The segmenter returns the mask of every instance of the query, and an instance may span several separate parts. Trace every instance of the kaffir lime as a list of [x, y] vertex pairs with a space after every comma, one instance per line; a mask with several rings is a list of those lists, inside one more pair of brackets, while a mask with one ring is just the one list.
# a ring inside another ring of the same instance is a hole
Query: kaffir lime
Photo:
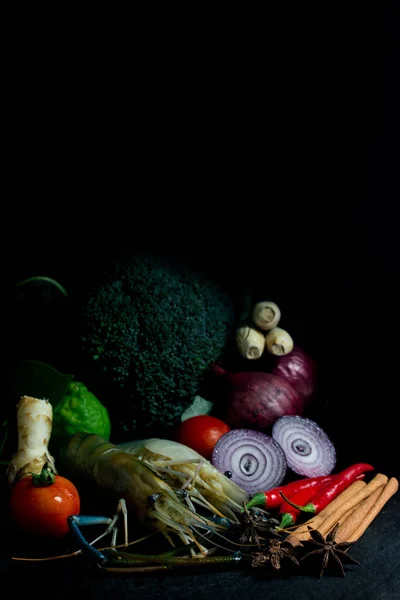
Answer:
[[78, 432], [86, 432], [96, 434], [108, 440], [109, 440], [111, 429], [111, 425], [107, 409], [87, 387], [82, 382], [71, 381], [61, 402], [54, 408], [53, 415], [53, 421], [52, 436], [57, 437], [71, 436]]

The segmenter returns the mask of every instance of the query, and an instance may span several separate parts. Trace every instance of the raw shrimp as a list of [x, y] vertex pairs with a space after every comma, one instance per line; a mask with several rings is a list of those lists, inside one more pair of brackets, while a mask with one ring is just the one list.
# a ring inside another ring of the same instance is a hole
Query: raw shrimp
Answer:
[[165, 479], [175, 489], [186, 489], [188, 493], [187, 501], [190, 507], [194, 510], [193, 502], [200, 505], [207, 506], [216, 513], [219, 512], [235, 521], [234, 513], [241, 510], [248, 497], [245, 491], [218, 470], [207, 460], [194, 450], [182, 444], [169, 440], [157, 438], [127, 442], [117, 445], [125, 451], [141, 460], [161, 477]]
[[[225, 522], [235, 517], [234, 509], [240, 510], [247, 501], [247, 494], [222, 474], [218, 472], [204, 459], [190, 455], [186, 459], [172, 460], [163, 454], [156, 455], [152, 450], [144, 446], [145, 450], [153, 453], [153, 458], [159, 458], [163, 464], [153, 464], [139, 452], [137, 457], [97, 435], [82, 432], [72, 436], [62, 454], [62, 462], [71, 475], [81, 476], [95, 484], [97, 489], [117, 500], [123, 498], [129, 511], [134, 513], [136, 519], [147, 526], [160, 530], [173, 546], [172, 533], [176, 533], [185, 544], [196, 544], [202, 555], [207, 554], [207, 549], [198, 541], [211, 533], [223, 533], [227, 528]], [[213, 513], [208, 517], [195, 511], [192, 499]], [[179, 482], [181, 491], [176, 484], [175, 489], [170, 485], [171, 481]], [[200, 483], [202, 487], [202, 494], [195, 491]], [[185, 472], [192, 463], [191, 473]], [[228, 490], [232, 491], [232, 497], [226, 495]], [[215, 498], [215, 504], [211, 503], [210, 498]], [[189, 504], [183, 504], [189, 498]], [[192, 489], [186, 490], [185, 485]]]

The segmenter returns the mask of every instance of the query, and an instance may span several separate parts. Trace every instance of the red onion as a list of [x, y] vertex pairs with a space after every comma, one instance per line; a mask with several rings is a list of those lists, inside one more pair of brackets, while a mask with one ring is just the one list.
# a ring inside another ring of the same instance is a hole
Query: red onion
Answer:
[[264, 430], [271, 426], [278, 418], [284, 415], [301, 415], [303, 404], [297, 391], [284, 379], [274, 374], [262, 372], [250, 372], [230, 373], [219, 368], [220, 373], [227, 377], [230, 387], [228, 394], [228, 408], [226, 420], [231, 427], [240, 428], [249, 428], [257, 430]]
[[212, 464], [221, 472], [231, 471], [232, 475], [231, 479], [251, 496], [257, 492], [268, 490], [281, 484], [286, 474], [287, 466], [285, 455], [279, 444], [271, 437], [261, 432], [247, 429], [235, 429], [221, 436], [214, 447], [212, 457]]
[[314, 396], [316, 389], [316, 364], [313, 358], [296, 345], [289, 354], [277, 358], [275, 365], [271, 373], [282, 377], [294, 387], [301, 397], [306, 406]]
[[297, 474], [309, 477], [328, 475], [333, 471], [336, 463], [336, 452], [333, 444], [326, 433], [313, 420], [299, 416], [283, 416], [274, 423], [272, 430], [272, 437], [281, 446], [286, 457], [288, 467]]

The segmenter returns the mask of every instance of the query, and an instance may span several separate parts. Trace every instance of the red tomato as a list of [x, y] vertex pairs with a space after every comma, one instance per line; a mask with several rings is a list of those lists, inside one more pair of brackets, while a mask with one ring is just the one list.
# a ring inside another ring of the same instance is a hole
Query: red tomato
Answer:
[[185, 420], [179, 425], [176, 435], [176, 441], [191, 448], [207, 459], [211, 460], [213, 448], [221, 436], [230, 431], [230, 427], [223, 421], [215, 417], [207, 415], [199, 415]]
[[11, 516], [18, 527], [25, 532], [42, 536], [56, 538], [64, 536], [69, 530], [67, 520], [68, 516], [79, 514], [80, 510], [80, 497], [78, 491], [72, 482], [61, 476], [55, 474], [55, 480], [53, 484], [42, 486], [35, 486], [31, 477], [27, 477], [17, 482], [12, 489], [9, 501]]

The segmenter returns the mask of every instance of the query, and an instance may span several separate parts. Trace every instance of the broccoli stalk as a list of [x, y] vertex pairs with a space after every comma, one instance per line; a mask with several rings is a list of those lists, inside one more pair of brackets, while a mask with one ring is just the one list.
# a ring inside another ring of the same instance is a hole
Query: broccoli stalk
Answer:
[[152, 428], [167, 431], [179, 424], [182, 411], [188, 407], [197, 393], [203, 377], [210, 365], [220, 357], [234, 334], [236, 316], [231, 300], [218, 285], [205, 275], [184, 266], [173, 259], [146, 254], [120, 259], [114, 273], [109, 274], [99, 287], [91, 293], [81, 312], [82, 340], [83, 353], [89, 360], [91, 372], [98, 378], [98, 385], [106, 385], [110, 391], [110, 399], [103, 398], [111, 413], [117, 414], [125, 429], [130, 432], [147, 431]]

